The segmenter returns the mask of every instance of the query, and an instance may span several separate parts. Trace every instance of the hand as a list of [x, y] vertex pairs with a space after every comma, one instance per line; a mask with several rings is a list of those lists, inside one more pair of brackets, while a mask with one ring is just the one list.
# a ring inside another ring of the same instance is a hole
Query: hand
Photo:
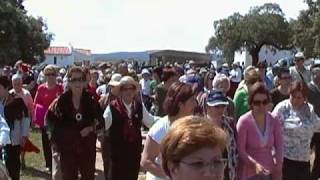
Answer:
[[259, 163], [255, 163], [256, 169], [256, 174], [270, 175], [271, 174], [269, 170], [267, 170], [260, 164]]
[[80, 133], [82, 137], [86, 137], [89, 133], [93, 131], [93, 127], [91, 126], [87, 127], [86, 127], [81, 130]]

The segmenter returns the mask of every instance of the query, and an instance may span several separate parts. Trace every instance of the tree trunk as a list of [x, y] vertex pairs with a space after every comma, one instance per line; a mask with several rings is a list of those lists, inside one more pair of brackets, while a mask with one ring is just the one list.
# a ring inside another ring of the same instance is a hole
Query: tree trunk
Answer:
[[250, 52], [250, 54], [252, 58], [252, 65], [255, 66], [256, 66], [259, 60], [259, 49], [255, 48], [256, 49], [252, 49]]

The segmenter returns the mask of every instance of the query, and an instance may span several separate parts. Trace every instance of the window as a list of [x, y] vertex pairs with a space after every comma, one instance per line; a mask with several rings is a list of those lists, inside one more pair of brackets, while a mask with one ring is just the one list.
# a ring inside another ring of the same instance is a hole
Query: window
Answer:
[[57, 62], [57, 58], [58, 57], [54, 56], [54, 62], [53, 62], [56, 66]]

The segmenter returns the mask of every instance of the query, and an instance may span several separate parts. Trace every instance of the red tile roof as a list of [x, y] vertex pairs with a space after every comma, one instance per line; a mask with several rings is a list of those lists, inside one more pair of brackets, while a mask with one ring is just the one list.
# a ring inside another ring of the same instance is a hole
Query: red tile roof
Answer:
[[67, 47], [63, 47], [63, 46], [61, 47], [53, 46], [51, 47], [50, 47], [44, 51], [45, 54], [49, 54], [64, 55], [70, 55], [71, 53], [70, 49]]

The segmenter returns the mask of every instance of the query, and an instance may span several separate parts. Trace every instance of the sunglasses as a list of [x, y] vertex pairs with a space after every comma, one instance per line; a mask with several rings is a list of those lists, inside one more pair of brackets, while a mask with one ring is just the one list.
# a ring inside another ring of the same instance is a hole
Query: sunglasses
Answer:
[[83, 78], [71, 78], [70, 77], [69, 82], [73, 83], [78, 82], [83, 82], [86, 80]]
[[134, 87], [122, 87], [121, 90], [124, 91], [132, 91], [137, 89]]
[[54, 73], [49, 73], [45, 74], [45, 76], [56, 76], [56, 74]]
[[255, 100], [251, 103], [255, 106], [259, 106], [264, 105], [264, 106], [268, 104], [270, 102], [266, 99], [261, 101], [259, 100]]
[[287, 80], [291, 80], [293, 78], [290, 76], [284, 76], [286, 77], [282, 77], [279, 79]]

